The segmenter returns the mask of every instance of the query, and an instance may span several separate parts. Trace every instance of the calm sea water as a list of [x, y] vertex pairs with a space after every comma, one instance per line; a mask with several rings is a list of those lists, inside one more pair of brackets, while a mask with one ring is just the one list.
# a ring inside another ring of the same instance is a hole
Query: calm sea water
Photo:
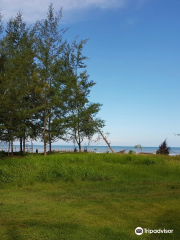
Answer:
[[[107, 152], [107, 151], [111, 152], [111, 150], [106, 146], [82, 146], [82, 151], [83, 151], [85, 147], [87, 147], [88, 152], [89, 151], [93, 151], [99, 153]], [[127, 150], [124, 152], [128, 153], [130, 149], [134, 151], [138, 153], [141, 151], [139, 149], [135, 149], [134, 146], [111, 146], [114, 152], [122, 151], [123, 150]], [[74, 146], [64, 145], [52, 145], [52, 150], [59, 151], [72, 151], [74, 150]], [[158, 147], [142, 147], [142, 152], [149, 153], [153, 153], [155, 154], [158, 149]], [[171, 147], [170, 154], [171, 155], [180, 155], [180, 147]], [[33, 152], [36, 152], [36, 149], [38, 149], [38, 152], [43, 152], [43, 145], [33, 145]], [[3, 145], [0, 146], [0, 151], [2, 150], [6, 150], [7, 152], [7, 146]], [[19, 151], [19, 145], [14, 145], [14, 151]], [[31, 151], [30, 146], [29, 144], [28, 149], [28, 151]], [[48, 144], [47, 146], [47, 152], [49, 149]], [[75, 147], [78, 149], [78, 148], [76, 145]]]

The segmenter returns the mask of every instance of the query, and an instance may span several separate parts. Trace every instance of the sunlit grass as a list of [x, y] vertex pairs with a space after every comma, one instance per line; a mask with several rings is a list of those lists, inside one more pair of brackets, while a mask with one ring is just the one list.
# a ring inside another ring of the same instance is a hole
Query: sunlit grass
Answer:
[[[50, 155], [46, 157], [39, 155], [29, 155], [25, 157], [5, 158], [0, 163], [0, 240], [12, 239], [63, 240], [68, 239], [77, 240], [81, 239], [88, 240], [97, 239], [102, 240], [135, 239], [139, 238], [144, 239], [178, 239], [180, 228], [180, 207], [179, 203], [180, 197], [180, 186], [179, 182], [180, 170], [180, 157], [127, 155], [109, 154], [62, 154], [58, 155]], [[175, 229], [173, 234], [163, 234], [159, 235], [155, 234], [144, 234], [141, 236], [135, 236], [134, 229], [139, 226], [143, 228], [159, 229]]]

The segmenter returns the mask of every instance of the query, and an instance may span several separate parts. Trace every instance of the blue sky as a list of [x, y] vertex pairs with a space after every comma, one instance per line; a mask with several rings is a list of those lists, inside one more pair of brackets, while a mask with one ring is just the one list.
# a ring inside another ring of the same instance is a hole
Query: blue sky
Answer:
[[[65, 36], [71, 40], [78, 34], [80, 39], [90, 38], [84, 49], [84, 55], [90, 58], [87, 62], [87, 70], [91, 79], [97, 83], [93, 88], [89, 99], [93, 102], [98, 102], [103, 104], [102, 108], [98, 116], [106, 121], [106, 126], [103, 132], [110, 132], [109, 139], [111, 145], [132, 146], [139, 144], [143, 146], [158, 146], [166, 138], [170, 146], [180, 146], [180, 137], [175, 136], [174, 133], [180, 133], [180, 111], [179, 107], [180, 99], [180, 13], [180, 0], [115, 0], [111, 1], [105, 0], [67, 0], [60, 1], [54, 0], [50, 1], [42, 0], [31, 1], [15, 0], [3, 0], [1, 6], [2, 11], [5, 19], [15, 15], [19, 10], [23, 13], [24, 19], [31, 23], [46, 16], [47, 8], [51, 1], [57, 11], [63, 5], [63, 17], [61, 23], [61, 28], [70, 27]], [[99, 145], [105, 145], [102, 141]]]

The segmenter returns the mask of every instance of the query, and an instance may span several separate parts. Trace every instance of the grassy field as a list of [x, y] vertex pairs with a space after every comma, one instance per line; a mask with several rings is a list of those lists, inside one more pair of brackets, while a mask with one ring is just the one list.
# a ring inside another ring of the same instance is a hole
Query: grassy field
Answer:
[[[127, 154], [122, 155], [114, 154], [82, 154], [74, 153], [72, 154], [55, 154], [46, 156], [30, 154], [24, 157], [1, 157], [0, 162], [0, 240], [103, 240], [166, 239], [180, 239], [180, 156], [133, 155]], [[173, 234], [156, 233], [143, 233], [140, 237], [135, 234], [135, 227], [140, 227], [150, 229], [173, 229]]]

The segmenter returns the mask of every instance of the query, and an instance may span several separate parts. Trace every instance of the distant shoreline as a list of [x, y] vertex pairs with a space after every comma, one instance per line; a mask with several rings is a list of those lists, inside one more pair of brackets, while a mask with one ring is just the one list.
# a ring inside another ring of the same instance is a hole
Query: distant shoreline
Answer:
[[[123, 151], [127, 154], [130, 150], [139, 154], [155, 154], [159, 147], [142, 147], [142, 150], [138, 149], [135, 149], [134, 146], [111, 146], [114, 152], [119, 152]], [[86, 146], [82, 145], [82, 153], [86, 147], [87, 149], [87, 151], [90, 152], [103, 153], [108, 152], [110, 153], [111, 151], [108, 146]], [[76, 147], [78, 151], [78, 146], [68, 145], [52, 145], [52, 151], [67, 152], [74, 152], [74, 147]], [[42, 153], [44, 150], [44, 146], [42, 145], [26, 145], [26, 151], [36, 153], [36, 151], [37, 149], [38, 153]], [[171, 147], [170, 154], [168, 155], [180, 155], [180, 147]], [[8, 151], [8, 145], [0, 145], [0, 151]], [[16, 152], [20, 151], [19, 145], [15, 144], [17, 145], [14, 145], [14, 152]], [[47, 144], [47, 153], [49, 150], [49, 148]]]

